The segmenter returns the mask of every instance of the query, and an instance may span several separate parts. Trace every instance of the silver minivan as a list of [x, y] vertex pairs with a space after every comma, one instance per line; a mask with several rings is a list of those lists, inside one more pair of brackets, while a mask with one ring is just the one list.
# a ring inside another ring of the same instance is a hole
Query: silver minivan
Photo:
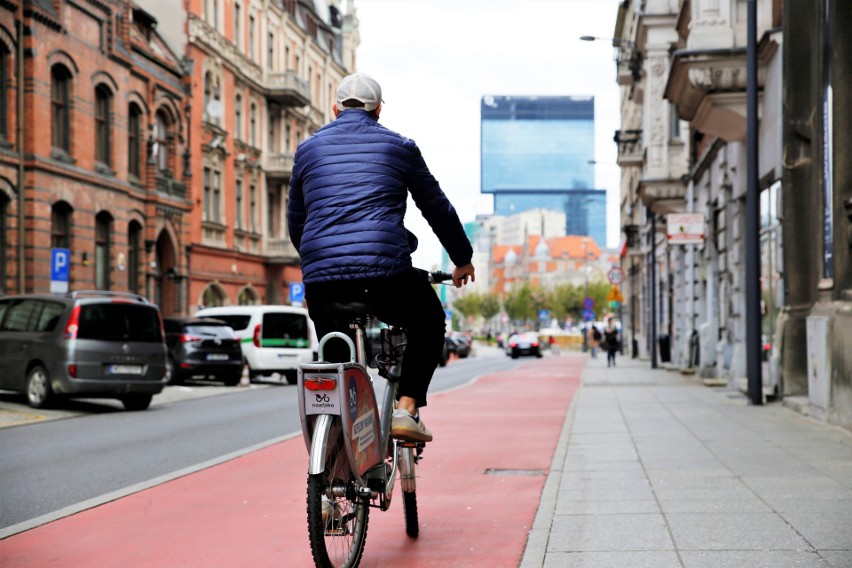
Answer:
[[32, 294], [0, 297], [0, 388], [26, 394], [28, 402], [34, 408], [44, 407], [55, 397], [118, 398], [127, 410], [144, 410], [150, 405], [153, 395], [161, 392], [167, 382], [167, 356], [161, 315], [158, 308], [139, 295], [117, 292], [95, 291], [74, 291], [64, 295]]

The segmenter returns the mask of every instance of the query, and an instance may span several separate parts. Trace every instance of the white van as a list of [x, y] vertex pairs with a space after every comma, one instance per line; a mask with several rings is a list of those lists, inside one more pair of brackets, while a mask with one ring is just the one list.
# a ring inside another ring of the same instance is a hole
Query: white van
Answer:
[[275, 373], [283, 374], [291, 385], [297, 383], [297, 371], [300, 364], [315, 361], [318, 345], [314, 325], [305, 308], [276, 305], [238, 305], [204, 308], [195, 313], [195, 317], [209, 317], [224, 321], [232, 328], [240, 341], [244, 358], [248, 367], [250, 378]]

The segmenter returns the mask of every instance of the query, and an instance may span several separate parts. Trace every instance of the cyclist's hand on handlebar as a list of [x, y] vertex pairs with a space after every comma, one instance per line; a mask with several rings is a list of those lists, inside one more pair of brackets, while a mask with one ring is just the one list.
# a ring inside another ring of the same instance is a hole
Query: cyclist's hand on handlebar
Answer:
[[468, 283], [468, 277], [471, 282], [475, 282], [475, 269], [472, 263], [469, 264], [459, 267], [454, 268], [453, 273], [453, 284], [458, 288]]

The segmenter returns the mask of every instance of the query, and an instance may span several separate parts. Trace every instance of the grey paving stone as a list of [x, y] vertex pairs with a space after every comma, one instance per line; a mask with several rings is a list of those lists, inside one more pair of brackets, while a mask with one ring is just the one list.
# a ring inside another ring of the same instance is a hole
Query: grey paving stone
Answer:
[[542, 568], [682, 568], [675, 552], [661, 551], [650, 551], [648, 552], [582, 552], [564, 553], [558, 552], [549, 554]]
[[593, 551], [606, 551], [675, 550], [666, 528], [663, 516], [659, 514], [601, 514], [599, 515], [556, 515], [551, 530], [551, 538], [548, 544], [548, 552]]
[[605, 501], [570, 501], [560, 500], [557, 504], [555, 510], [556, 514], [564, 515], [571, 514], [627, 514], [648, 513], [657, 514], [661, 512], [659, 504], [653, 500], [627, 500]]
[[837, 549], [843, 549], [852, 550], [852, 509], [847, 509], [843, 511], [797, 512], [789, 512], [782, 515], [784, 519], [788, 522], [812, 545], [818, 550]]
[[685, 550], [780, 550], [786, 551], [809, 550], [810, 546], [803, 538], [778, 515], [770, 513], [721, 513], [717, 514], [667, 514], [666, 518], [678, 549]]
[[701, 551], [695, 552], [689, 551], [681, 553], [684, 568], [828, 568], [825, 561], [815, 552], [803, 551], [786, 551], [782, 552], [764, 550], [760, 551]]
[[711, 499], [681, 499], [673, 500], [659, 499], [660, 508], [665, 514], [686, 513], [768, 513], [772, 512], [769, 506], [757, 498], [735, 499], [725, 499], [713, 498]]

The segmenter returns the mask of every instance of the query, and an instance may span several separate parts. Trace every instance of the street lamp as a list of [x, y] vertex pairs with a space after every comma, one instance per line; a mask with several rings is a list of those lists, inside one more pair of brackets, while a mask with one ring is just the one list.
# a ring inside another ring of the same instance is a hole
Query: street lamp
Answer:
[[609, 38], [587, 35], [582, 35], [579, 39], [583, 41], [587, 41], [589, 42], [601, 40], [611, 42], [613, 47], [632, 47], [636, 44], [630, 40], [623, 38]]
[[606, 41], [611, 43], [612, 47], [617, 48], [619, 52], [616, 58], [617, 67], [628, 69], [634, 81], [641, 80], [642, 61], [642, 57], [634, 41], [623, 38], [609, 38], [587, 35], [582, 35], [579, 39], [583, 41]]

